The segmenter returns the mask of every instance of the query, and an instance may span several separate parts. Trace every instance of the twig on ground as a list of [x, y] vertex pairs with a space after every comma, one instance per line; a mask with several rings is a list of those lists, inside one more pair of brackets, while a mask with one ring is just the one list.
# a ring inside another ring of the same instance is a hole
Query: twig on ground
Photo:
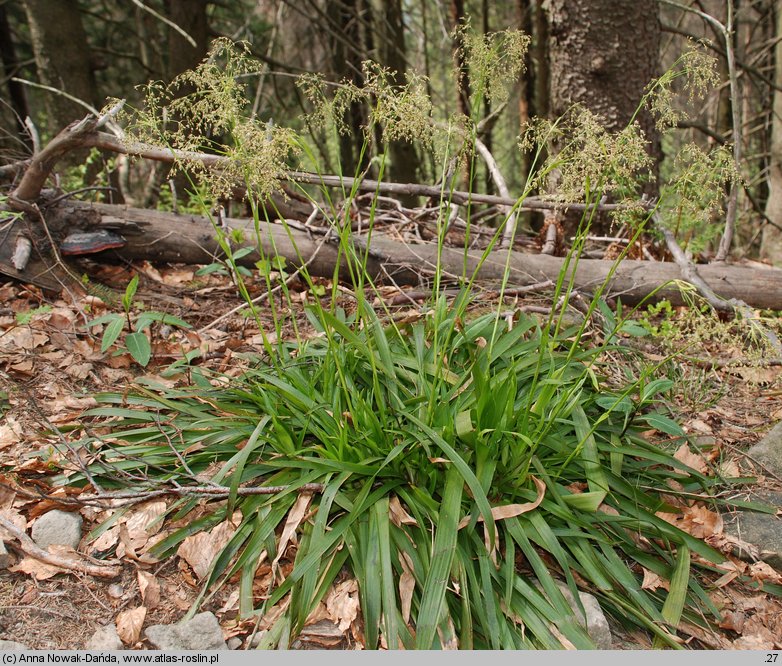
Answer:
[[723, 312], [740, 313], [746, 320], [755, 324], [760, 332], [777, 354], [782, 356], [782, 344], [773, 332], [757, 322], [757, 318], [751, 308], [744, 302], [737, 299], [724, 299], [717, 295], [711, 288], [700, 276], [695, 266], [678, 244], [672, 232], [666, 228], [661, 222], [659, 214], [655, 212], [652, 217], [657, 229], [662, 232], [668, 248], [674, 260], [680, 269], [683, 279], [694, 286], [701, 295], [715, 310]]
[[[212, 485], [208, 486], [175, 486], [133, 491], [116, 491], [99, 493], [88, 495], [83, 494], [74, 499], [75, 503], [103, 508], [114, 508], [133, 505], [150, 499], [172, 495], [180, 497], [204, 497], [215, 500], [228, 498], [232, 492], [229, 487]], [[250, 486], [237, 488], [236, 493], [240, 497], [276, 494], [290, 490], [290, 486]], [[300, 493], [323, 492], [325, 485], [318, 483], [304, 483], [295, 490]]]
[[[522, 295], [545, 290], [554, 286], [554, 282], [550, 280], [519, 287], [508, 287], [502, 292], [498, 289], [487, 289], [484, 293], [489, 297], [497, 297], [501, 293], [505, 296], [510, 297]], [[398, 305], [407, 302], [416, 302], [430, 297], [432, 293], [431, 289], [429, 290], [407, 290], [393, 295], [388, 301], [389, 305]], [[442, 292], [447, 296], [455, 296], [460, 293], [461, 289], [447, 289]]]
[[0, 515], [0, 527], [19, 542], [19, 549], [25, 554], [37, 560], [65, 570], [83, 573], [89, 575], [102, 578], [114, 578], [120, 575], [122, 567], [106, 564], [95, 564], [82, 560], [78, 560], [49, 552], [41, 548], [25, 533], [4, 517]]

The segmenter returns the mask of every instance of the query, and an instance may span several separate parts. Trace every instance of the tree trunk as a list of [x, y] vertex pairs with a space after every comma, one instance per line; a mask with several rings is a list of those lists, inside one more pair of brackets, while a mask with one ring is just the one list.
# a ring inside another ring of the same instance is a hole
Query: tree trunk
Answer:
[[[405, 30], [401, 0], [384, 0], [379, 7], [375, 7], [375, 13], [379, 24], [376, 30], [380, 63], [390, 70], [392, 81], [397, 85], [404, 85], [406, 81], [407, 61], [406, 55]], [[390, 164], [389, 169], [390, 180], [397, 182], [418, 182], [419, 161], [414, 145], [408, 141], [397, 140], [389, 143]], [[414, 200], [407, 200], [406, 205], [414, 204]]]
[[[525, 56], [525, 67], [521, 77], [518, 111], [519, 115], [519, 133], [523, 135], [530, 121], [535, 117], [544, 118], [549, 117], [549, 64], [547, 48], [548, 44], [548, 26], [542, 0], [519, 0], [517, 4], [519, 30], [532, 37], [530, 46]], [[521, 158], [519, 179], [523, 189], [532, 175], [533, 156], [526, 151], [521, 151]], [[527, 227], [540, 229], [543, 216], [538, 214], [532, 215], [526, 213]], [[540, 161], [545, 161], [545, 153]]]
[[[329, 19], [328, 25], [323, 28], [329, 31], [329, 43], [334, 71], [334, 80], [338, 82], [346, 80], [360, 87], [363, 83], [363, 78], [361, 64], [367, 55], [363, 45], [361, 23], [364, 17], [364, 0], [327, 0], [325, 12]], [[339, 135], [340, 160], [342, 173], [353, 174], [363, 170], [368, 163], [370, 155], [362, 154], [364, 139], [364, 127], [367, 121], [366, 109], [358, 102], [352, 102], [346, 112], [344, 120], [348, 130]]]
[[[470, 98], [471, 92], [469, 68], [465, 56], [463, 41], [457, 32], [453, 44], [456, 71], [458, 78], [457, 84], [458, 106], [460, 112], [467, 117], [471, 117]], [[452, 29], [456, 29], [463, 24], [466, 18], [464, 0], [451, 0], [450, 5], [451, 19]]]
[[23, 84], [12, 80], [13, 77], [17, 76], [20, 65], [17, 58], [5, 4], [0, 4], [0, 57], [2, 61], [11, 107], [14, 113], [19, 138], [32, 150], [32, 142], [24, 124], [25, 119], [29, 116], [28, 106]]
[[[547, 0], [546, 4], [549, 20], [549, 32], [551, 115], [558, 118], [576, 102], [603, 118], [604, 126], [611, 131], [619, 131], [628, 125], [638, 107], [648, 83], [657, 75], [660, 29], [657, 0]], [[650, 151], [658, 165], [661, 156], [659, 136], [650, 112], [642, 110], [637, 119], [650, 145]], [[657, 183], [646, 192], [653, 195]]]
[[[90, 50], [77, 3], [72, 0], [24, 0], [38, 75], [41, 83], [59, 90], [92, 105], [98, 105], [94, 76], [90, 60]], [[46, 100], [49, 129], [54, 133], [84, 115], [84, 108], [66, 97], [53, 93], [46, 93]]]
[[195, 68], [206, 55], [209, 44], [209, 28], [207, 10], [209, 0], [167, 0], [168, 9], [167, 18], [179, 27], [195, 41], [195, 46], [186, 40], [182, 34], [172, 28], [168, 27], [168, 76], [169, 80], [184, 72]]
[[776, 264], [782, 264], [782, 93], [780, 89], [782, 85], [782, 9], [776, 7], [776, 24], [775, 71], [774, 80], [777, 87], [773, 92], [773, 107], [768, 182], [769, 193], [765, 209], [765, 214], [773, 224], [766, 223], [763, 230], [760, 253], [761, 257], [769, 260]]

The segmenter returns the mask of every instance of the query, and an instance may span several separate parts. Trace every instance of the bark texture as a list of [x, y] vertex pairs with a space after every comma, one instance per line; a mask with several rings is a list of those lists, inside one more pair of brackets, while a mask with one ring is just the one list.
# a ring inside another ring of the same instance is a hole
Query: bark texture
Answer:
[[[92, 105], [96, 105], [96, 90], [87, 38], [79, 12], [74, 10], [75, 1], [71, 0], [24, 0], [38, 75], [42, 84], [55, 88]], [[50, 130], [56, 132], [84, 114], [83, 107], [61, 95], [46, 93], [46, 101]]]
[[[325, 13], [328, 20], [329, 47], [333, 69], [333, 82], [346, 80], [360, 87], [363, 85], [362, 62], [367, 56], [365, 45], [365, 31], [362, 25], [369, 14], [365, 0], [326, 0]], [[340, 162], [343, 173], [353, 174], [363, 170], [367, 165], [369, 156], [362, 153], [364, 133], [362, 128], [367, 124], [367, 112], [360, 102], [352, 102], [346, 112], [344, 121], [349, 131], [340, 133]]]
[[777, 38], [775, 49], [775, 72], [774, 81], [777, 87], [773, 94], [773, 101], [772, 124], [768, 181], [769, 193], [764, 212], [773, 224], [766, 223], [763, 229], [760, 255], [776, 264], [782, 264], [782, 90], [782, 33], [782, 9], [777, 8]]
[[[209, 263], [221, 255], [211, 224], [205, 218], [104, 204], [82, 204], [71, 202], [58, 206], [47, 215], [47, 223], [53, 230], [79, 227], [90, 229], [110, 229], [127, 239], [127, 245], [120, 250], [109, 250], [128, 260], [146, 260], [157, 262]], [[770, 269], [763, 270], [726, 264], [697, 266], [701, 278], [723, 299], [738, 299], [758, 308], [782, 309], [782, 270]], [[438, 265], [438, 246], [432, 243], [408, 244], [375, 233], [372, 238], [367, 267], [368, 274], [381, 281], [389, 274], [397, 284], [416, 285]], [[332, 277], [335, 263], [344, 257], [337, 243], [325, 241], [323, 237], [275, 224], [261, 223], [260, 238], [264, 254], [268, 257], [276, 253], [285, 258], [290, 266], [299, 266], [303, 259], [312, 275]], [[680, 268], [673, 263], [624, 260], [612, 277], [605, 295], [619, 295], [625, 303], [635, 303], [647, 296], [657, 287], [681, 278]], [[445, 247], [442, 251], [440, 265], [445, 273], [462, 276], [465, 265], [468, 276], [477, 271], [480, 281], [501, 281], [506, 268], [506, 252], [495, 252], [481, 264], [481, 252]], [[522, 286], [556, 278], [564, 264], [564, 258], [511, 252], [509, 285]], [[581, 259], [576, 267], [575, 282], [577, 290], [593, 291], [608, 278], [613, 261]], [[233, 229], [243, 229], [248, 245], [256, 247], [253, 220], [227, 219], [226, 223]], [[667, 298], [676, 304], [683, 304], [679, 288], [665, 286], [656, 294], [656, 298]], [[252, 267], [261, 257], [256, 251], [242, 258], [239, 263]], [[363, 251], [365, 239], [358, 236], [355, 241], [359, 250]], [[351, 280], [349, 271], [343, 270], [340, 277], [347, 281]], [[0, 256], [0, 268], [8, 274], [7, 265]]]
[[[390, 70], [393, 81], [396, 85], [405, 85], [406, 79], [407, 63], [404, 18], [401, 0], [384, 0], [375, 9], [375, 15], [378, 23], [376, 31], [378, 42], [379, 61]], [[389, 168], [390, 180], [397, 182], [418, 182], [418, 160], [415, 148], [411, 142], [402, 140], [390, 141], [389, 148], [390, 163]], [[412, 199], [407, 201], [408, 205], [413, 203]]]
[[[602, 117], [607, 128], [613, 131], [623, 129], [634, 115], [646, 86], [657, 74], [660, 29], [658, 0], [547, 0], [544, 4], [549, 20], [549, 35], [551, 115], [557, 118], [576, 102]], [[653, 156], [659, 160], [660, 154], [659, 138], [650, 114], [644, 111], [637, 117], [646, 137], [651, 140]]]
[[177, 31], [169, 28], [168, 37], [168, 78], [172, 79], [178, 75], [197, 66], [205, 56], [208, 48], [209, 40], [209, 27], [207, 9], [209, 2], [205, 0], [168, 0], [168, 10], [167, 17], [190, 36], [195, 42], [195, 47]]

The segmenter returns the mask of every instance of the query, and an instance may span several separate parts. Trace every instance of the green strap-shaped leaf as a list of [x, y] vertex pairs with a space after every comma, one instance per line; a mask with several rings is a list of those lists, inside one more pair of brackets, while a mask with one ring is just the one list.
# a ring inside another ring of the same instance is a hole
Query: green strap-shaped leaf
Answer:
[[[690, 549], [680, 544], [676, 563], [670, 581], [670, 588], [662, 609], [662, 615], [664, 619], [671, 627], [676, 628], [679, 624], [686, 601], [690, 574]], [[654, 648], [659, 647], [660, 638], [656, 638]]]
[[464, 480], [457, 466], [451, 466], [448, 471], [437, 524], [430, 568], [425, 582], [418, 614], [416, 641], [416, 649], [432, 649], [438, 625], [445, 610], [445, 597], [456, 547], [460, 509], [463, 494]]

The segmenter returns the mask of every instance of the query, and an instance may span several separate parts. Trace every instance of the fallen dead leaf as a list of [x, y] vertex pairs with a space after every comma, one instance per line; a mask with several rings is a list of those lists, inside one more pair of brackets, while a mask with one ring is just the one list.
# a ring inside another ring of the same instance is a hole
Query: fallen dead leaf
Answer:
[[406, 625], [409, 623], [412, 604], [412, 599], [416, 583], [415, 580], [412, 563], [408, 554], [400, 550], [400, 560], [403, 570], [399, 580], [400, 604], [402, 618]]
[[774, 642], [765, 635], [761, 634], [752, 634], [754, 635], [742, 636], [734, 641], [731, 647], [736, 650], [769, 650], [773, 648]]
[[151, 610], [157, 607], [160, 601], [160, 584], [154, 574], [140, 570], [137, 573], [137, 578], [139, 589], [143, 604], [147, 609]]
[[689, 432], [697, 432], [701, 434], [705, 434], [709, 435], [713, 434], [713, 430], [711, 426], [703, 420], [699, 418], [695, 418], [690, 420], [686, 424], [686, 430]]
[[231, 591], [227, 598], [223, 604], [217, 612], [217, 613], [221, 615], [226, 613], [236, 611], [239, 609], [239, 604], [240, 592], [238, 587]]
[[642, 589], [649, 590], [655, 590], [659, 588], [669, 590], [669, 581], [665, 580], [661, 577], [648, 569], [644, 568], [643, 573]]
[[45, 344], [49, 341], [49, 336], [42, 332], [34, 330], [28, 327], [17, 327], [0, 334], [0, 350], [8, 353], [12, 353], [20, 351], [30, 351]]
[[765, 562], [762, 561], [750, 564], [747, 573], [755, 580], [759, 582], [768, 582], [778, 584], [782, 583], [782, 575]]
[[68, 330], [72, 328], [72, 325], [76, 318], [76, 314], [69, 310], [62, 308], [58, 308], [50, 313], [49, 317], [46, 320], [47, 324], [53, 328], [59, 330]]
[[[37, 580], [43, 580], [48, 579], [60, 573], [72, 573], [69, 569], [65, 569], [49, 563], [41, 561], [29, 556], [25, 556], [13, 567], [9, 567], [9, 571], [21, 573], [25, 573], [32, 576]], [[47, 550], [52, 554], [61, 558], [75, 561], [82, 558], [72, 547], [63, 545], [50, 545]]]
[[779, 375], [780, 370], [776, 367], [740, 367], [735, 369], [731, 369], [730, 372], [740, 377], [747, 382], [758, 385], [767, 385], [773, 383]]
[[723, 533], [723, 520], [719, 513], [711, 511], [704, 506], [696, 505], [691, 507], [683, 507], [681, 514], [658, 512], [656, 515], [660, 518], [698, 538], [705, 539]]
[[105, 363], [111, 368], [116, 369], [130, 368], [133, 364], [133, 360], [130, 354], [125, 353], [116, 355], [112, 354], [105, 359]]
[[0, 424], [0, 448], [15, 444], [21, 439], [22, 429], [20, 424], [16, 420], [11, 417], [7, 417], [5, 423]]
[[[26, 532], [27, 520], [20, 513], [13, 508], [8, 508], [0, 510], [0, 515], [6, 520], [14, 525], [18, 529], [23, 532]], [[7, 539], [12, 537], [0, 527], [0, 536], [5, 535]]]
[[26, 359], [24, 360], [13, 364], [9, 367], [13, 372], [24, 375], [29, 375], [33, 374], [34, 364], [32, 359]]
[[177, 555], [187, 562], [199, 579], [203, 579], [209, 572], [214, 559], [230, 540], [235, 532], [238, 523], [231, 520], [218, 525], [209, 532], [201, 532], [186, 538], [177, 550]]
[[62, 398], [46, 401], [46, 406], [50, 413], [49, 417], [53, 422], [58, 423], [69, 421], [77, 417], [84, 411], [97, 406], [97, 402], [94, 397], [90, 396], [77, 397], [72, 395], [69, 395]]
[[[498, 506], [491, 509], [492, 516], [495, 521], [514, 517], [533, 510], [541, 503], [546, 490], [545, 483], [535, 477], [531, 477], [537, 488], [538, 493], [536, 499], [532, 502], [520, 504], [514, 504]], [[458, 529], [462, 529], [470, 523], [472, 516], [465, 516], [458, 525]], [[483, 518], [479, 516], [477, 521], [482, 522]]]
[[318, 622], [304, 627], [299, 636], [299, 640], [303, 642], [316, 645], [323, 648], [336, 647], [343, 641], [343, 634], [336, 625], [329, 620], [322, 620]]
[[118, 543], [120, 535], [120, 527], [116, 525], [101, 534], [97, 539], [90, 544], [90, 548], [93, 553], [103, 553], [108, 551]]
[[741, 471], [737, 460], [733, 459], [728, 459], [719, 464], [718, 471], [719, 475], [725, 478], [733, 478], [741, 476]]
[[677, 460], [698, 472], [702, 473], [706, 471], [707, 467], [706, 460], [700, 455], [691, 451], [688, 444], [685, 441], [677, 450], [674, 455]]
[[746, 615], [743, 611], [729, 610], [725, 610], [722, 615], [722, 618], [719, 624], [720, 628], [733, 631], [739, 634], [743, 633], [743, 627], [746, 619]]
[[9, 568], [8, 570], [15, 573], [23, 573], [32, 576], [37, 580], [45, 580], [51, 578], [60, 573], [67, 573], [67, 570], [61, 568], [38, 560], [29, 556], [25, 556], [15, 565]]
[[345, 632], [357, 618], [360, 608], [358, 589], [358, 582], [354, 579], [349, 579], [341, 582], [334, 587], [326, 598], [325, 604], [332, 621], [337, 624], [340, 632]]
[[88, 362], [77, 363], [70, 366], [65, 370], [66, 374], [75, 379], [84, 379], [89, 375], [93, 368], [93, 364]]
[[166, 268], [162, 273], [162, 281], [166, 284], [173, 286], [177, 286], [182, 284], [186, 284], [192, 282], [195, 274], [193, 269], [189, 268], [175, 267], [177, 268]]
[[167, 507], [166, 502], [162, 500], [153, 500], [140, 503], [129, 512], [122, 521], [127, 529], [128, 536], [132, 542], [133, 549], [137, 550], [144, 546], [148, 539], [160, 530], [163, 522], [159, 519], [165, 514]]
[[297, 499], [293, 506], [290, 510], [278, 544], [277, 553], [273, 561], [272, 566], [276, 565], [283, 555], [287, 547], [290, 542], [296, 543], [295, 537], [295, 533], [298, 527], [306, 513], [313, 495], [309, 493], [302, 493]]
[[391, 520], [396, 526], [401, 527], [401, 525], [416, 525], [417, 523], [415, 519], [406, 512], [397, 496], [393, 495], [389, 501], [389, 512]]
[[144, 260], [138, 267], [139, 271], [151, 279], [157, 282], [164, 282], [164, 280], [158, 269], [149, 262]]
[[[308, 626], [313, 625], [325, 619], [331, 621], [331, 616], [325, 604], [325, 602], [321, 601], [317, 605], [310, 613], [305, 620], [305, 625]], [[334, 589], [332, 586], [332, 593]]]
[[138, 642], [143, 624], [146, 616], [147, 610], [143, 605], [135, 608], [126, 610], [119, 613], [116, 618], [116, 623], [117, 633], [122, 641], [126, 645], [133, 645]]

